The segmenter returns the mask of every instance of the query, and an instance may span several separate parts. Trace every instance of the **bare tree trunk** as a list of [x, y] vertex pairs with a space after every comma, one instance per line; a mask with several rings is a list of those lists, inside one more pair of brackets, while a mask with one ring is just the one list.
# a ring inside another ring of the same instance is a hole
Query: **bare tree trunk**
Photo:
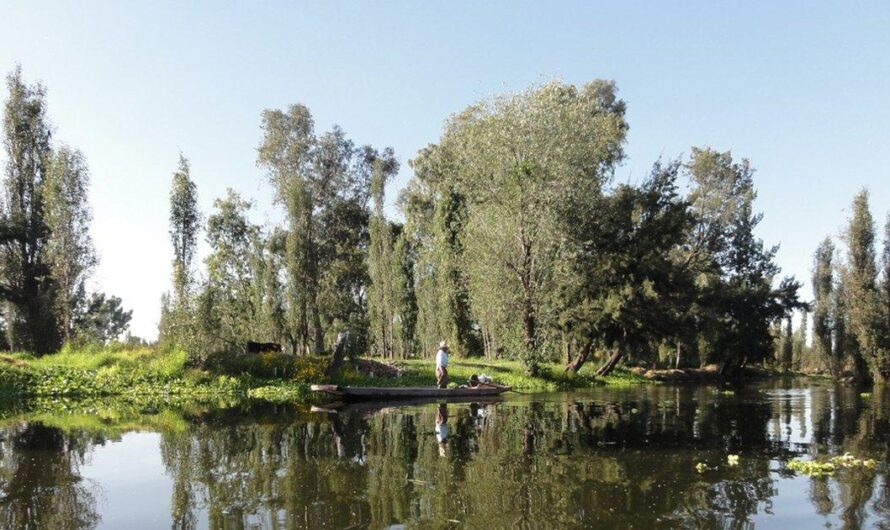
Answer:
[[682, 343], [678, 341], [677, 344], [677, 352], [675, 368], [679, 370], [681, 365], [682, 349]]

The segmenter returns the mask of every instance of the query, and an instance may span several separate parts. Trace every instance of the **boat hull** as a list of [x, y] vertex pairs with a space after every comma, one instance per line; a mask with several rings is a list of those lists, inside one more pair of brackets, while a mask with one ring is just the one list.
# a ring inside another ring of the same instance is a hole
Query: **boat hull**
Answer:
[[491, 396], [498, 395], [510, 390], [509, 386], [491, 385], [475, 388], [461, 388], [441, 389], [433, 387], [355, 387], [332, 385], [312, 385], [311, 390], [323, 392], [346, 399], [362, 400], [377, 399], [445, 398], [458, 397], [462, 398]]

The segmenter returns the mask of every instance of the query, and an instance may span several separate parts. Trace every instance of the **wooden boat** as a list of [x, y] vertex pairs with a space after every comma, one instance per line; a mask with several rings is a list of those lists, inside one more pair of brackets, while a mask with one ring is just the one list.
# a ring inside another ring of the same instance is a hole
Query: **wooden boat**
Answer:
[[490, 396], [499, 395], [512, 389], [508, 386], [486, 383], [473, 388], [466, 387], [442, 389], [434, 387], [356, 387], [333, 385], [312, 385], [310, 390], [325, 393], [349, 400], [373, 400], [427, 398], [452, 398], [457, 397], [466, 398]]
[[354, 412], [369, 416], [382, 411], [390, 411], [403, 407], [421, 406], [431, 404], [445, 403], [457, 405], [473, 403], [486, 406], [495, 404], [503, 401], [503, 397], [499, 395], [478, 397], [451, 397], [447, 398], [433, 397], [390, 398], [382, 399], [373, 398], [365, 399], [337, 399], [327, 403], [311, 406], [309, 411], [317, 413], [337, 413]]

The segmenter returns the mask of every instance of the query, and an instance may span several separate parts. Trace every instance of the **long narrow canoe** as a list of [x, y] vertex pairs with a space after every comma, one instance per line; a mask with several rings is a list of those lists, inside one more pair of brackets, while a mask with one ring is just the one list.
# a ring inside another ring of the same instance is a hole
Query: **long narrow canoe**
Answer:
[[442, 389], [434, 387], [356, 387], [333, 385], [311, 385], [311, 391], [323, 392], [346, 399], [362, 400], [375, 399], [397, 399], [420, 398], [426, 397], [437, 398], [491, 396], [500, 394], [509, 391], [512, 387], [488, 383], [475, 388], [458, 388]]

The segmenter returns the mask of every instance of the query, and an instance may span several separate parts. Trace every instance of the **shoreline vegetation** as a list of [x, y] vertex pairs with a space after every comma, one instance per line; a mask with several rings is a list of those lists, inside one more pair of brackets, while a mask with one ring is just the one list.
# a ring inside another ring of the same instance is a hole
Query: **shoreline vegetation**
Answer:
[[[74, 403], [111, 397], [120, 403], [150, 406], [181, 402], [236, 402], [249, 399], [279, 403], [285, 402], [306, 403], [322, 401], [324, 397], [309, 390], [309, 384], [330, 383], [355, 386], [435, 386], [434, 364], [428, 359], [413, 359], [388, 362], [364, 358], [346, 361], [335, 377], [325, 376], [330, 356], [297, 356], [271, 353], [231, 356], [204, 369], [189, 368], [186, 352], [178, 351], [166, 352], [153, 348], [114, 344], [106, 347], [76, 349], [67, 347], [58, 353], [39, 357], [18, 353], [0, 355], [0, 402], [21, 402], [45, 400]], [[651, 384], [663, 381], [715, 383], [721, 380], [714, 370], [667, 370], [617, 369], [608, 376], [596, 376], [592, 365], [576, 373], [564, 371], [561, 365], [554, 363], [545, 364], [537, 376], [528, 375], [520, 361], [460, 358], [452, 360], [449, 368], [451, 384], [461, 384], [472, 374], [485, 373], [500, 383], [512, 386], [516, 391], [527, 393], [562, 391], [608, 386]], [[778, 375], [776, 371], [757, 370], [760, 376]]]

